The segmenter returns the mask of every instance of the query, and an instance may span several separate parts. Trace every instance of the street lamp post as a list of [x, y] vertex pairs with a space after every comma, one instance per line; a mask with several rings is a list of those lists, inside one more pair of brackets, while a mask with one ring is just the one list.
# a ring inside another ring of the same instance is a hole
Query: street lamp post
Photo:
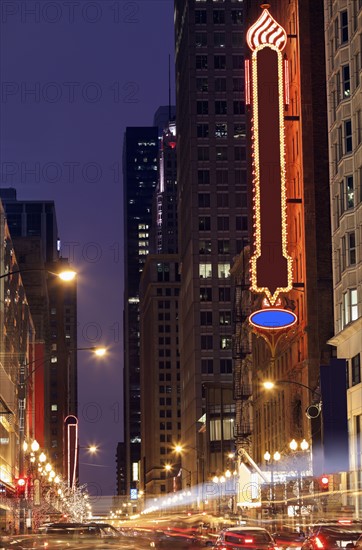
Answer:
[[281, 380], [273, 381], [267, 380], [263, 382], [264, 389], [270, 390], [274, 388], [279, 384], [292, 384], [307, 389], [312, 395], [312, 399], [313, 403], [308, 406], [305, 412], [307, 417], [310, 419], [316, 418], [320, 415], [322, 407], [322, 397], [319, 391], [314, 389], [309, 386], [294, 380]]
[[222, 489], [224, 482], [225, 484], [226, 479], [224, 475], [220, 475], [220, 476], [215, 475], [212, 479], [213, 483], [215, 483], [217, 485], [218, 491], [218, 514], [221, 515], [221, 507], [222, 493]]
[[169, 489], [169, 477], [170, 473], [172, 470], [172, 465], [168, 463], [164, 465], [164, 468], [166, 472], [166, 491], [167, 493], [170, 492]]
[[[298, 516], [302, 517], [302, 510], [301, 510], [303, 503], [301, 495], [302, 495], [302, 469], [300, 464], [297, 464], [297, 504]], [[304, 439], [299, 443], [294, 439], [292, 439], [289, 444], [290, 450], [294, 453], [305, 453], [309, 448], [309, 443]]]
[[278, 451], [274, 452], [273, 456], [271, 456], [270, 452], [267, 450], [264, 454], [264, 459], [270, 468], [271, 478], [269, 498], [271, 502], [273, 528], [275, 524], [274, 517], [276, 512], [275, 503], [275, 497], [274, 468], [274, 464], [278, 463], [281, 457], [281, 455]]
[[[196, 453], [197, 460], [196, 475], [196, 485], [198, 485], [199, 481], [199, 471], [198, 473], [199, 467], [199, 453], [198, 448], [187, 445], [184, 445], [179, 443], [174, 446], [174, 452], [182, 457], [183, 453], [188, 451], [189, 450], [195, 451]], [[191, 471], [185, 469], [182, 465], [182, 469], [184, 469], [189, 472]], [[190, 485], [191, 483], [191, 472], [190, 474]]]

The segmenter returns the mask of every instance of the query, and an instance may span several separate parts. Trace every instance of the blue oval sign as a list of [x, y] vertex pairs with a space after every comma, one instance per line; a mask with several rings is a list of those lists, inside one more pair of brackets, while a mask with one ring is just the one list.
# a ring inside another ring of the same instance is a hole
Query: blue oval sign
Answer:
[[258, 328], [268, 329], [273, 330], [287, 328], [295, 324], [297, 320], [297, 316], [292, 312], [288, 310], [281, 309], [275, 308], [269, 308], [267, 309], [259, 310], [255, 312], [250, 315], [249, 320], [251, 324]]

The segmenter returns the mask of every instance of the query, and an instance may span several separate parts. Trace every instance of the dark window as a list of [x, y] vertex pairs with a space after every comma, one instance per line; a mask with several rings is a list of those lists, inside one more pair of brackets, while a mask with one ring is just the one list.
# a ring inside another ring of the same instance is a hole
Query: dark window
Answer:
[[244, 192], [235, 194], [235, 206], [243, 208], [246, 208], [247, 206], [247, 193], [245, 190]]
[[350, 68], [348, 64], [342, 67], [342, 74], [343, 98], [347, 98], [350, 97], [351, 91], [350, 72]]
[[344, 130], [345, 136], [344, 134], [345, 140], [345, 152], [346, 154], [352, 152], [352, 123], [350, 119], [344, 122]]
[[220, 69], [222, 70], [226, 68], [226, 56], [224, 55], [215, 55], [214, 58], [214, 68], [216, 69]]
[[170, 280], [170, 267], [168, 263], [158, 263], [157, 266], [157, 280], [160, 282], [164, 281], [167, 282]]
[[225, 11], [221, 10], [214, 10], [213, 13], [213, 23], [216, 24], [224, 24], [225, 22]]
[[220, 231], [228, 231], [229, 229], [229, 217], [227, 216], [218, 216], [217, 219], [217, 229]]
[[200, 314], [200, 324], [203, 326], [207, 326], [212, 325], [212, 312], [210, 311], [201, 311]]
[[341, 44], [348, 42], [348, 34], [349, 36], [348, 29], [348, 14], [347, 10], [343, 10], [345, 11], [340, 12], [340, 17], [341, 37]]
[[361, 369], [360, 354], [358, 354], [351, 359], [352, 382], [352, 386], [360, 383], [361, 381]]
[[210, 175], [209, 170], [198, 170], [198, 184], [201, 185], [206, 185], [210, 183]]
[[202, 115], [208, 114], [208, 101], [197, 101], [197, 114]]
[[246, 184], [246, 171], [244, 170], [236, 170], [235, 173], [235, 184], [240, 185]]
[[225, 33], [223, 32], [215, 32], [214, 35], [214, 46], [217, 47], [224, 48], [225, 46]]
[[211, 226], [211, 220], [209, 216], [200, 216], [199, 219], [199, 230], [202, 231], [209, 231]]
[[226, 170], [216, 170], [216, 181], [217, 185], [227, 185], [228, 183], [228, 171]]
[[219, 78], [215, 78], [215, 92], [226, 92], [226, 80], [227, 79], [218, 77]]
[[233, 91], [236, 92], [241, 92], [243, 89], [243, 82], [242, 78], [233, 78]]
[[226, 147], [216, 147], [216, 160], [219, 161], [224, 161], [228, 160], [228, 148]]
[[248, 227], [248, 220], [247, 216], [240, 216], [236, 217], [236, 230], [245, 231], [247, 231]]
[[211, 359], [202, 359], [201, 362], [201, 370], [202, 374], [213, 374], [213, 360]]
[[41, 215], [39, 214], [28, 214], [26, 219], [27, 227], [27, 236], [39, 236], [41, 233]]
[[228, 240], [218, 240], [218, 254], [228, 254], [230, 251], [230, 241]]
[[242, 161], [246, 160], [246, 151], [245, 147], [235, 147], [234, 150], [234, 157], [235, 161]]
[[235, 55], [233, 56], [232, 57], [232, 63], [233, 69], [238, 70], [240, 70], [244, 68], [244, 56], [240, 55]]
[[[204, 92], [208, 91], [208, 79], [204, 77], [200, 78], [196, 78], [196, 88], [198, 92]], [[203, 136], [202, 136], [200, 137], [205, 137]]]
[[230, 287], [219, 287], [219, 301], [224, 301], [222, 302], [229, 301], [230, 301], [231, 297], [230, 291]]
[[208, 161], [209, 159], [209, 147], [198, 147], [197, 149], [198, 157], [198, 161]]
[[242, 33], [232, 33], [232, 45], [236, 47], [240, 47], [244, 46], [244, 38]]
[[236, 114], [244, 114], [245, 112], [245, 105], [243, 101], [234, 101], [233, 104], [233, 113]]
[[348, 245], [348, 265], [351, 266], [356, 264], [356, 245], [355, 232], [349, 232], [351, 233], [347, 233]]
[[195, 43], [196, 47], [203, 47], [207, 46], [207, 33], [205, 32], [196, 32], [195, 35]]
[[219, 100], [220, 101], [215, 101], [215, 114], [227, 114], [227, 103], [228, 102]]
[[218, 193], [217, 196], [217, 207], [222, 208], [228, 207], [229, 205], [229, 194], [227, 193]]
[[198, 205], [201, 209], [202, 208], [210, 207], [210, 194], [208, 193], [199, 193], [198, 196]]
[[230, 359], [220, 359], [220, 373], [223, 374], [231, 374], [232, 372], [232, 360]]
[[209, 350], [213, 349], [213, 336], [211, 335], [201, 335], [201, 349], [205, 350]]
[[195, 10], [195, 23], [198, 24], [206, 24], [207, 20], [207, 14], [206, 10]]
[[208, 67], [208, 59], [207, 55], [197, 55], [196, 58], [196, 69], [207, 69]]
[[212, 300], [212, 288], [206, 287], [200, 287], [200, 301], [205, 302], [213, 301]]
[[198, 124], [197, 127], [197, 137], [201, 138], [205, 138], [209, 136], [209, 128], [208, 124]]
[[232, 23], [235, 24], [241, 24], [243, 21], [243, 14], [242, 10], [233, 10], [231, 11], [231, 15]]

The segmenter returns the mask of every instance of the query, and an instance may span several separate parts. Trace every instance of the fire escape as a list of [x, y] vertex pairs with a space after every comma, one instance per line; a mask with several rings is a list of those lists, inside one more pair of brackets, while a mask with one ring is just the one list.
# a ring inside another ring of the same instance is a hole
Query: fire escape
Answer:
[[235, 445], [238, 456], [242, 456], [242, 451], [246, 451], [251, 455], [251, 438], [253, 430], [252, 389], [252, 363], [251, 354], [252, 350], [251, 341], [251, 336], [248, 319], [251, 312], [251, 299], [249, 277], [249, 247], [245, 247], [236, 260], [232, 269], [235, 285], [234, 324], [233, 353], [233, 387], [236, 412], [234, 431]]

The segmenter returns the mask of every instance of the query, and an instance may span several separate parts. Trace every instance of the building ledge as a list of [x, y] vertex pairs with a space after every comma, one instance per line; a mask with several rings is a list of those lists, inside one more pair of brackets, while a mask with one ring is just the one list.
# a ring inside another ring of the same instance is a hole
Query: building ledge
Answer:
[[355, 333], [362, 332], [362, 317], [359, 317], [357, 320], [349, 324], [341, 331], [333, 337], [326, 342], [330, 345], [337, 346], [342, 344], [352, 337]]

